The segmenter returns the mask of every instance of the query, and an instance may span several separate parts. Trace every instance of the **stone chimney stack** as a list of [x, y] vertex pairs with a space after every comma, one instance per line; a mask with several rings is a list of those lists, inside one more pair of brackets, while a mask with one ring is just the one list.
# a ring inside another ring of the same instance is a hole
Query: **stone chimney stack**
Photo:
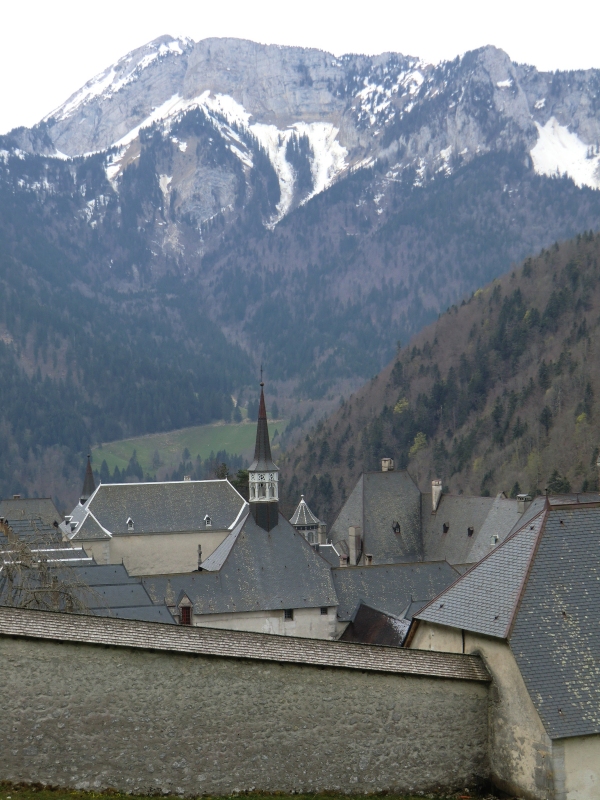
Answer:
[[324, 522], [320, 522], [318, 526], [318, 544], [327, 544], [327, 527]]
[[349, 562], [350, 566], [356, 566], [361, 557], [362, 553], [362, 530], [360, 526], [349, 526]]
[[432, 512], [436, 512], [440, 501], [442, 496], [442, 480], [432, 480]]
[[381, 472], [394, 471], [394, 460], [390, 458], [383, 458], [381, 462]]
[[517, 494], [517, 505], [518, 513], [523, 514], [529, 506], [531, 502], [532, 498], [530, 495], [524, 494]]

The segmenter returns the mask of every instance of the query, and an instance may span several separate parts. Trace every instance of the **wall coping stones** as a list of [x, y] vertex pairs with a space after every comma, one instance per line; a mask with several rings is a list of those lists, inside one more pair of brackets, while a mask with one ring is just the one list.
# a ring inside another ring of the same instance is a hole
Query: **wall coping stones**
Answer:
[[390, 647], [196, 627], [180, 626], [121, 619], [3, 607], [0, 607], [0, 636], [75, 642], [91, 645], [122, 647], [226, 658], [247, 659], [419, 676], [486, 682], [492, 679], [479, 656], [403, 649]]

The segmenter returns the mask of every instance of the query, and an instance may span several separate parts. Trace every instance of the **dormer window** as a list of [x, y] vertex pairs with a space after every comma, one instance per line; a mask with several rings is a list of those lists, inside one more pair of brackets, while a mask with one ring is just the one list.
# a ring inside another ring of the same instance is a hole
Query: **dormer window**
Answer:
[[134, 531], [134, 522], [132, 518], [130, 517], [128, 517], [127, 522], [127, 527], [130, 532]]
[[443, 533], [445, 534], [448, 532], [449, 528], [450, 527], [448, 522], [444, 522], [442, 528], [443, 526]]
[[206, 527], [211, 527], [212, 525], [212, 520], [210, 516], [205, 514], [204, 521]]
[[394, 521], [392, 528], [393, 532], [398, 535], [401, 533], [401, 529], [400, 525], [398, 521]]
[[192, 611], [191, 607], [187, 605], [180, 607], [180, 624], [185, 625], [191, 625], [192, 623], [191, 613]]
[[474, 533], [474, 527], [470, 526], [467, 529], [467, 533], [469, 537], [472, 537]]

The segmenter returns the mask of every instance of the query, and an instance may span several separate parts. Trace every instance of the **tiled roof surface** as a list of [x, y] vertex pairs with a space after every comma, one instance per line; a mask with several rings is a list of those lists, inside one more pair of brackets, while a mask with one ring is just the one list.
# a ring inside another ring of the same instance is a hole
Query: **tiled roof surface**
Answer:
[[88, 512], [85, 516], [82, 524], [78, 525], [74, 534], [70, 536], [70, 541], [82, 541], [105, 540], [110, 540], [111, 536], [101, 527], [91, 512]]
[[[364, 474], [363, 501], [364, 505], [363, 528], [363, 552], [374, 555], [374, 563], [393, 563], [401, 561], [414, 561], [423, 559], [423, 550], [420, 526], [420, 492], [407, 471], [370, 472]], [[400, 533], [395, 533], [393, 529], [394, 522], [400, 522]]]
[[172, 652], [189, 653], [222, 657], [293, 663], [380, 672], [489, 682], [490, 678], [481, 660], [476, 656], [411, 650], [261, 634], [172, 625], [161, 625], [117, 619], [102, 619], [85, 616], [7, 608], [0, 608], [0, 635], [54, 640]]
[[60, 523], [63, 518], [50, 498], [10, 498], [0, 500], [0, 517], [13, 519], [24, 519], [41, 518], [43, 522], [51, 526], [55, 521]]
[[510, 639], [510, 645], [533, 701], [551, 738], [600, 734], [600, 506], [556, 509], [558, 498], [553, 499], [523, 594]]
[[337, 605], [337, 598], [332, 579], [330, 566], [290, 524], [280, 513], [278, 525], [268, 532], [257, 525], [250, 513], [217, 571], [205, 571], [177, 575], [149, 576], [143, 579], [151, 598], [161, 601], [166, 597], [177, 598], [182, 590], [191, 599], [196, 614], [205, 614], [332, 606]]
[[[63, 542], [62, 533], [50, 523], [44, 522], [41, 517], [35, 518], [19, 518], [14, 519], [10, 518], [6, 518], [6, 522], [14, 535], [21, 541], [30, 543], [33, 546], [61, 546]], [[0, 547], [6, 547], [8, 544], [8, 540], [2, 528], [0, 526]]]
[[478, 534], [475, 532], [472, 538], [472, 543], [466, 561], [475, 564], [491, 551], [495, 545], [491, 542], [500, 543], [508, 537], [514, 526], [518, 524], [523, 515], [518, 511], [518, 502], [512, 499], [508, 499], [502, 495], [498, 495], [495, 499], [487, 516]]
[[299, 503], [290, 521], [293, 526], [312, 526], [319, 525], [320, 521], [312, 512], [308, 506], [304, 498], [303, 494]]
[[[73, 522], [82, 517], [82, 511], [89, 510], [100, 525], [112, 535], [161, 533], [206, 530], [223, 530], [232, 528], [246, 502], [230, 483], [226, 480], [166, 482], [127, 484], [101, 484], [85, 506], [78, 505], [73, 512]], [[129, 530], [127, 519], [133, 520], [133, 531]], [[205, 520], [207, 514], [211, 520], [211, 526], [207, 527]], [[77, 529], [74, 537], [82, 538]]]
[[339, 599], [338, 616], [339, 620], [350, 620], [359, 602], [363, 601], [389, 614], [401, 617], [413, 601], [426, 601], [434, 597], [457, 578], [457, 573], [447, 562], [421, 562], [355, 567], [340, 567], [332, 570], [334, 585]]
[[[423, 494], [423, 543], [425, 558], [429, 560], [446, 560], [452, 563], [470, 562], [469, 553], [495, 503], [495, 498], [461, 496], [457, 495], [442, 495], [436, 513], [432, 512], [431, 494]], [[506, 534], [511, 529], [512, 521], [507, 527]], [[473, 534], [469, 536], [469, 527], [473, 527]], [[506, 501], [512, 503], [516, 506], [516, 501]]]
[[528, 566], [543, 520], [542, 513], [499, 546], [478, 564], [462, 576], [451, 586], [444, 591], [416, 615], [418, 619], [480, 633], [505, 639], [513, 616]]
[[355, 612], [352, 619], [339, 640], [349, 642], [356, 642], [397, 647], [401, 647], [410, 626], [409, 620], [400, 618], [380, 611], [365, 604], [361, 603]]

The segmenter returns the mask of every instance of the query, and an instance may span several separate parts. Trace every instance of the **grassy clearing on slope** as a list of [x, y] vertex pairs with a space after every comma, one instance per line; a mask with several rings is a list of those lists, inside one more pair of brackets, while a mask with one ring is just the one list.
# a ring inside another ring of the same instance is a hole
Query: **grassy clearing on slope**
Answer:
[[[241, 455], [248, 459], [252, 457], [256, 435], [256, 422], [242, 422], [240, 423], [221, 423], [192, 427], [164, 433], [154, 434], [106, 443], [94, 448], [92, 452], [94, 468], [99, 470], [102, 461], [106, 460], [110, 473], [117, 465], [120, 470], [126, 468], [135, 449], [138, 460], [144, 471], [155, 475], [156, 469], [153, 463], [154, 454], [158, 451], [162, 470], [172, 471], [181, 463], [183, 451], [187, 448], [193, 461], [198, 455], [205, 460], [213, 453], [225, 451], [233, 455]], [[287, 425], [286, 419], [270, 423], [271, 438], [274, 446]]]
[[[16, 786], [0, 782], [0, 800], [96, 800], [110, 797], [114, 800], [147, 800], [147, 795], [138, 795], [122, 794], [113, 790], [109, 790], [105, 792], [89, 792], [75, 791], [37, 786]], [[423, 800], [424, 795], [398, 795], [383, 793], [358, 795], [348, 795], [332, 792], [327, 792], [316, 794], [295, 794], [291, 795], [276, 792], [271, 794], [256, 792], [243, 792], [234, 795], [226, 796], [218, 796], [203, 795], [203, 800], [237, 800], [241, 797], [250, 797], [254, 800], [346, 800], [359, 797], [363, 800], [408, 800]], [[482, 795], [459, 792], [452, 794], [429, 794], [424, 796], [441, 800], [457, 800], [462, 797], [471, 800], [484, 800]], [[164, 800], [181, 800], [181, 796], [162, 796]], [[493, 800], [488, 794], [486, 798]]]

